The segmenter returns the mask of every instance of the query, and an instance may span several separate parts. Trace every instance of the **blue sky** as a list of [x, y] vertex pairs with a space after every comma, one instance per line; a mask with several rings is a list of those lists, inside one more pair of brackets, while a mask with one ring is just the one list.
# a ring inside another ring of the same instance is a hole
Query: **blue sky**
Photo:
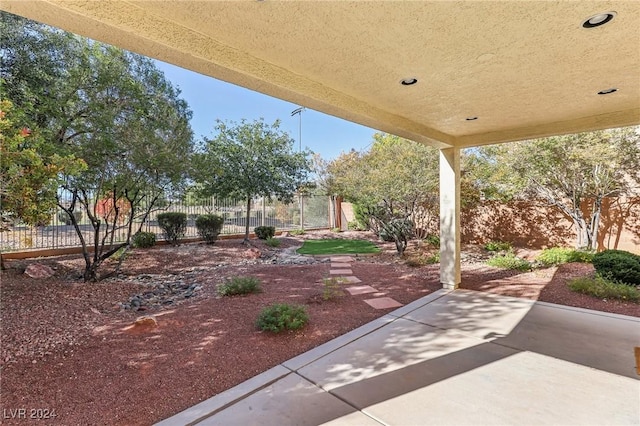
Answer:
[[[268, 123], [272, 123], [279, 118], [281, 122], [280, 129], [287, 132], [295, 141], [296, 149], [299, 142], [299, 115], [291, 117], [291, 112], [300, 106], [206, 76], [183, 69], [160, 61], [155, 61], [158, 67], [172, 83], [182, 91], [181, 97], [187, 101], [193, 113], [191, 123], [196, 139], [215, 135], [214, 127], [217, 119], [239, 121], [244, 118], [251, 121], [262, 117]], [[327, 160], [335, 158], [343, 151], [348, 151], [352, 148], [359, 150], [367, 148], [371, 141], [375, 130], [309, 109], [302, 112], [302, 148], [307, 147]]]

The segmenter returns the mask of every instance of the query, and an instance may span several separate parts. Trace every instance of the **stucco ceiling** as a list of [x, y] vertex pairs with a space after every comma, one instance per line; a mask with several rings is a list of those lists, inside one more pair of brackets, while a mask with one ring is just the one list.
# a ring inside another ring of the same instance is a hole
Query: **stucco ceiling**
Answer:
[[[270, 1], [59, 1], [1, 0], [1, 9], [52, 25], [355, 122], [439, 147], [454, 146], [462, 147], [589, 130], [640, 124], [640, 1]], [[615, 19], [599, 28], [584, 29], [581, 23], [590, 16], [615, 10]], [[399, 82], [406, 77], [418, 78], [417, 85], [405, 86]], [[616, 93], [599, 96], [597, 92], [616, 87]]]

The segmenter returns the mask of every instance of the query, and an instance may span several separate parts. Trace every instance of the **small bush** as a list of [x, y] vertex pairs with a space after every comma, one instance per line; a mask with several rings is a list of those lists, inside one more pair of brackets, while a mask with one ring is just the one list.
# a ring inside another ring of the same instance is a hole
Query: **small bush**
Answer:
[[440, 237], [437, 235], [428, 235], [424, 240], [427, 244], [433, 247], [438, 248], [440, 247]]
[[556, 265], [573, 262], [590, 263], [593, 257], [593, 253], [586, 251], [578, 250], [567, 248], [554, 247], [556, 248], [545, 249], [537, 256], [536, 260], [545, 266]]
[[263, 309], [259, 315], [256, 323], [258, 328], [264, 331], [270, 331], [276, 333], [286, 330], [295, 330], [303, 327], [308, 321], [308, 315], [305, 308], [299, 305], [281, 304], [274, 304]]
[[332, 228], [331, 231], [335, 233], [339, 233], [343, 231], [338, 227], [334, 227], [336, 228]]
[[259, 226], [253, 229], [256, 236], [260, 239], [265, 240], [274, 237], [275, 233], [275, 227], [271, 226]]
[[361, 231], [365, 230], [364, 228], [358, 221], [354, 220], [355, 221], [349, 221], [347, 224], [347, 229], [351, 231]]
[[[72, 225], [72, 221], [70, 217], [67, 212], [63, 211], [59, 211], [57, 215], [58, 221], [60, 223], [66, 225]], [[80, 223], [83, 217], [83, 212], [81, 211], [75, 211], [74, 210], [73, 215], [76, 221], [76, 223]]]
[[640, 300], [640, 290], [636, 287], [627, 285], [610, 280], [598, 275], [594, 277], [584, 277], [575, 279], [569, 282], [569, 286], [571, 290], [577, 292], [597, 297], [603, 299], [615, 299], [636, 302], [637, 304]]
[[197, 230], [199, 236], [208, 244], [214, 244], [218, 237], [222, 229], [224, 222], [224, 218], [221, 216], [210, 214], [201, 215], [196, 218], [195, 223]]
[[154, 246], [156, 243], [156, 237], [155, 233], [149, 232], [138, 232], [132, 236], [132, 243], [134, 247], [139, 248], [148, 248]]
[[404, 262], [409, 266], [412, 267], [419, 267], [427, 265], [427, 258], [423, 255], [415, 255], [410, 257]]
[[229, 296], [245, 294], [256, 293], [261, 292], [260, 280], [254, 277], [234, 277], [223, 284], [219, 285], [217, 291], [220, 296]]
[[507, 269], [523, 271], [527, 271], [531, 270], [531, 264], [527, 261], [523, 259], [519, 258], [512, 254], [507, 254], [505, 255], [501, 255], [495, 256], [489, 259], [486, 263], [491, 266]]
[[440, 262], [440, 251], [436, 252], [427, 258], [427, 264], [436, 264]]
[[289, 231], [289, 234], [293, 236], [297, 236], [304, 235], [306, 232], [302, 229], [294, 229]]
[[597, 272], [602, 276], [608, 279], [630, 285], [640, 285], [640, 256], [634, 254], [629, 252], [618, 250], [606, 250], [594, 255], [592, 261]]
[[507, 242], [497, 241], [491, 241], [484, 245], [485, 250], [492, 252], [511, 251], [512, 247], [511, 243]]
[[111, 257], [112, 260], [119, 262], [125, 260], [128, 255], [128, 247], [124, 246], [117, 250]]
[[341, 285], [343, 282], [343, 278], [333, 277], [329, 278], [323, 278], [323, 289], [322, 296], [323, 300], [327, 301], [335, 299], [335, 298], [344, 296], [344, 292], [342, 289]]
[[268, 246], [273, 247], [275, 248], [280, 246], [281, 242], [280, 240], [275, 238], [270, 237], [266, 239], [265, 242]]
[[178, 245], [178, 240], [184, 236], [186, 232], [187, 220], [187, 216], [185, 213], [175, 212], [166, 212], [157, 215], [158, 226], [162, 229], [167, 241], [174, 245]]

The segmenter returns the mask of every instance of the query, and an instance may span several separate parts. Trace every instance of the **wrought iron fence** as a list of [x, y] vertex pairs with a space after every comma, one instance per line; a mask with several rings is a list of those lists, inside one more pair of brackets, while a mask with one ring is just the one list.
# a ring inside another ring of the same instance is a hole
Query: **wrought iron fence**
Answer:
[[[252, 200], [250, 212], [250, 232], [257, 226], [273, 226], [278, 230], [321, 228], [332, 227], [331, 200], [328, 196], [307, 195], [298, 197], [291, 203], [284, 203], [266, 198], [256, 198]], [[245, 229], [246, 211], [246, 201], [234, 200], [219, 200], [212, 197], [205, 200], [187, 197], [184, 201], [170, 203], [168, 206], [153, 211], [142, 225], [142, 231], [155, 233], [158, 240], [165, 239], [157, 223], [157, 215], [164, 212], [182, 212], [187, 214], [187, 227], [185, 238], [198, 238], [195, 220], [201, 214], [217, 214], [225, 218], [222, 235], [243, 234]], [[81, 246], [78, 234], [64, 212], [60, 210], [54, 214], [49, 223], [43, 226], [31, 227], [19, 223], [14, 225], [9, 231], [0, 232], [0, 252], [11, 252], [41, 249], [53, 249]], [[76, 215], [83, 237], [88, 241], [93, 241], [93, 229], [83, 211]], [[116, 242], [124, 241], [126, 237], [126, 230], [124, 226], [116, 230]]]

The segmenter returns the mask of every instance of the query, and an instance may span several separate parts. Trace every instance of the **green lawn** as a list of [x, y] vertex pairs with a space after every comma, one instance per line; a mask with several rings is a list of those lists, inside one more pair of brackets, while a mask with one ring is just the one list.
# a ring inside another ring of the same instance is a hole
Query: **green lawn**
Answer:
[[376, 253], [381, 252], [379, 248], [369, 241], [363, 240], [329, 239], [323, 239], [321, 240], [309, 240], [305, 241], [302, 247], [298, 251], [299, 254], [319, 255], [334, 254], [355, 254]]

